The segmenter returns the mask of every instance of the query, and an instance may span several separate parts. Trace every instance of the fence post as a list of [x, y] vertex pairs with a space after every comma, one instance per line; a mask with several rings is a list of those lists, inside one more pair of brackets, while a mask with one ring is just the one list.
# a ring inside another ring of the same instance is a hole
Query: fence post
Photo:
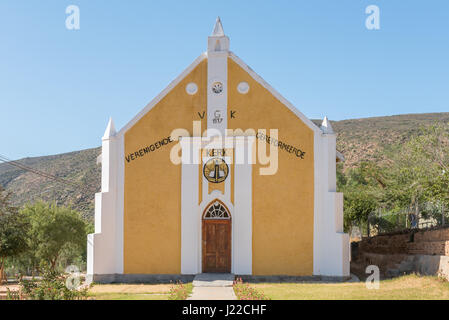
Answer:
[[416, 225], [417, 229], [420, 229], [420, 225], [419, 224], [420, 220], [419, 213], [419, 203], [417, 198], [416, 197], [415, 205], [415, 209]]
[[394, 229], [401, 229], [400, 222], [400, 211], [396, 213], [396, 225]]
[[409, 210], [405, 210], [405, 229], [409, 228], [408, 227], [409, 214]]
[[442, 201], [441, 207], [442, 213], [441, 211], [442, 215], [442, 226], [446, 225], [445, 224], [445, 209], [444, 204]]
[[370, 220], [369, 222], [370, 218], [370, 215], [368, 215], [367, 224], [367, 233], [369, 239], [370, 236]]

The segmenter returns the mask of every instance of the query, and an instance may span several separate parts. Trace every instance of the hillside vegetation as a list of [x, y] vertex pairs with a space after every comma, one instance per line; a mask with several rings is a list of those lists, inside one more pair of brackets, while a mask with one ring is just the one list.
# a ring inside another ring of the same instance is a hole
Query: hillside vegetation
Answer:
[[415, 114], [368, 118], [360, 119], [345, 120], [332, 123], [334, 130], [338, 133], [337, 144], [337, 148], [345, 157], [345, 168], [353, 166], [359, 162], [365, 160], [372, 160], [381, 162], [388, 154], [388, 152], [394, 151], [395, 147], [409, 140], [410, 137], [417, 134], [423, 126], [427, 126], [436, 123], [449, 123], [449, 113], [430, 113], [428, 114]]
[[[79, 184], [80, 188], [71, 185], [53, 181], [10, 165], [0, 162], [0, 185], [13, 193], [13, 200], [16, 205], [20, 206], [28, 202], [37, 200], [54, 201], [59, 204], [70, 205], [74, 208], [80, 210], [86, 218], [92, 220], [94, 212], [94, 194], [100, 190], [100, 176], [101, 166], [96, 164], [96, 158], [101, 152], [101, 148], [95, 148], [57, 155], [20, 159], [18, 162], [30, 167]], [[331, 122], [334, 129], [338, 134], [337, 143], [337, 149], [342, 152], [346, 159], [345, 168], [351, 167], [364, 160], [372, 160], [378, 162], [382, 162], [394, 147], [406, 141], [419, 131], [420, 127], [436, 123], [449, 123], [449, 113], [431, 113], [429, 114], [415, 114], [346, 120]], [[320, 120], [313, 120], [316, 124], [320, 124]]]
[[101, 152], [101, 148], [96, 148], [56, 155], [31, 158], [26, 158], [16, 161], [27, 166], [58, 177], [64, 179], [72, 181], [79, 185], [78, 187], [72, 185], [54, 181], [5, 163], [0, 163], [0, 185], [13, 193], [12, 199], [15, 205], [21, 206], [28, 202], [33, 202], [37, 200], [54, 201], [58, 204], [70, 205], [74, 208], [82, 212], [83, 216], [91, 220], [94, 212], [94, 194], [100, 190], [101, 165], [96, 165], [96, 158]]

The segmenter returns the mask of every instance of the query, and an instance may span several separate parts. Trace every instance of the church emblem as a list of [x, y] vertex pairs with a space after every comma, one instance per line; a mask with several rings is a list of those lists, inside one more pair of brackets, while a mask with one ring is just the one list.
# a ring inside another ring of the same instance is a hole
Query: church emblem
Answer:
[[203, 173], [205, 177], [209, 182], [214, 183], [220, 183], [224, 181], [227, 177], [229, 172], [229, 168], [226, 162], [221, 158], [211, 158], [213, 159], [208, 160], [204, 166], [203, 171]]
[[212, 85], [212, 92], [216, 94], [220, 94], [223, 90], [223, 84], [220, 82], [214, 82]]

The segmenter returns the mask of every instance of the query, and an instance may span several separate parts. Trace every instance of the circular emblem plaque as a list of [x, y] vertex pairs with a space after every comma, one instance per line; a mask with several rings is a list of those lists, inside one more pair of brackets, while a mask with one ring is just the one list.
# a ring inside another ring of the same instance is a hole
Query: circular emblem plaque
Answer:
[[212, 91], [216, 94], [220, 94], [223, 90], [223, 84], [220, 82], [214, 82], [211, 87]]
[[186, 92], [190, 95], [192, 95], [196, 94], [198, 90], [198, 86], [194, 83], [193, 82], [188, 84], [187, 84], [186, 88]]
[[204, 166], [203, 169], [203, 173], [205, 177], [209, 182], [214, 183], [220, 183], [224, 181], [227, 177], [229, 172], [229, 168], [226, 162], [221, 158], [211, 158], [213, 159], [208, 160]]
[[242, 94], [245, 94], [249, 92], [249, 84], [246, 82], [240, 82], [237, 87], [238, 92]]

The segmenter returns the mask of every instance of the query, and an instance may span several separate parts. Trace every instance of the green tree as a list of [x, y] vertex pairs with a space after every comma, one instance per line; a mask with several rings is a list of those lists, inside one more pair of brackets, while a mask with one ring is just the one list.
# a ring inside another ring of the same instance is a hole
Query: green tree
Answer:
[[449, 125], [444, 125], [438, 124], [419, 129], [419, 134], [413, 137], [407, 142], [400, 147], [398, 152], [394, 155], [392, 164], [390, 170], [388, 185], [387, 201], [393, 206], [400, 207], [409, 207], [409, 213], [419, 214], [420, 205], [427, 202], [444, 204], [447, 208], [449, 204]]
[[378, 206], [378, 202], [373, 196], [366, 192], [360, 191], [355, 191], [351, 192], [344, 193], [344, 220], [345, 230], [351, 230], [353, 226], [358, 225], [362, 231], [364, 224], [368, 232], [369, 228], [368, 220], [371, 213], [372, 213], [376, 210]]
[[426, 167], [429, 174], [425, 178], [423, 183], [424, 187], [424, 196], [431, 201], [436, 201], [444, 204], [446, 208], [449, 208], [449, 124], [444, 125], [438, 124], [423, 129], [423, 134], [416, 139], [415, 148], [416, 148], [415, 152], [421, 154], [426, 161], [422, 164]]
[[67, 257], [67, 250], [71, 251], [73, 256], [85, 252], [86, 242], [87, 223], [82, 218], [80, 213], [67, 207], [42, 202], [38, 202], [33, 205], [27, 205], [21, 212], [28, 217], [31, 225], [28, 234], [28, 238], [30, 250], [29, 255], [29, 260], [36, 267], [47, 265], [53, 270], [55, 269], [59, 258], [63, 255]]
[[[357, 167], [350, 168], [343, 172], [341, 166], [337, 167], [337, 178], [338, 190], [345, 195], [344, 213], [345, 219], [345, 230], [350, 230], [353, 224], [361, 225], [367, 222], [368, 214], [377, 208], [381, 208], [388, 217], [378, 217], [370, 222], [377, 223], [378, 230], [404, 228], [411, 214], [430, 216], [435, 219], [440, 220], [445, 216], [434, 210], [422, 210], [424, 204], [430, 204], [433, 208], [437, 207], [449, 209], [449, 124], [438, 124], [421, 128], [416, 135], [411, 137], [408, 141], [399, 143], [392, 147], [384, 150], [385, 158], [381, 163], [369, 162], [360, 162]], [[445, 222], [449, 222], [449, 216]]]
[[337, 176], [338, 190], [344, 193], [344, 226], [346, 231], [350, 232], [353, 226], [359, 226], [361, 230], [365, 227], [368, 231], [368, 221], [369, 215], [377, 209], [381, 204], [386, 187], [384, 173], [383, 169], [373, 162], [363, 161], [356, 167], [348, 169], [346, 173], [337, 171]]
[[24, 215], [20, 214], [16, 208], [10, 205], [10, 198], [11, 194], [7, 192], [0, 186], [0, 284], [4, 277], [4, 269], [7, 260], [15, 257], [23, 252], [27, 249], [26, 235], [29, 225]]

